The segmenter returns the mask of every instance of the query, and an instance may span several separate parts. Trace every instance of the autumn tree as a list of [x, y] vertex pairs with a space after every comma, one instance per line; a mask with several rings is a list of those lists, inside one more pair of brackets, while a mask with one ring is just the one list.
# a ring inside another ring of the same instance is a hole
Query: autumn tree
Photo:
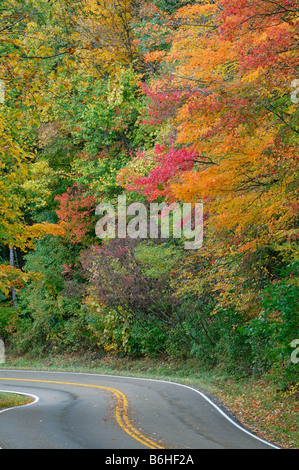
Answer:
[[[171, 85], [177, 96], [173, 92], [168, 119], [172, 126], [177, 145], [190, 147], [202, 155], [195, 169], [183, 172], [180, 183], [173, 182], [172, 190], [175, 197], [186, 202], [198, 200], [209, 201], [207, 208], [210, 214], [209, 224], [217, 229], [221, 241], [224, 232], [231, 233], [236, 252], [256, 253], [258, 249], [292, 235], [296, 216], [295, 188], [296, 142], [298, 131], [296, 125], [298, 109], [290, 100], [290, 86], [295, 74], [297, 60], [295, 39], [298, 22], [297, 9], [292, 1], [278, 8], [273, 4], [263, 2], [221, 3], [221, 8], [213, 2], [195, 2], [194, 5], [183, 7], [175, 13], [180, 25], [175, 34], [170, 51], [162, 57], [162, 66], [170, 71], [145, 89], [150, 101], [149, 113], [161, 117], [160, 109], [164, 110], [166, 120], [169, 107], [166, 91]], [[160, 163], [160, 175], [164, 170], [165, 162]], [[179, 180], [180, 168], [175, 178]], [[151, 60], [152, 52], [146, 56]]]
[[[9, 128], [9, 124], [5, 118], [5, 112], [2, 108], [0, 120], [1, 148], [0, 146], [1, 169], [0, 191], [1, 203], [1, 229], [0, 234], [1, 244], [13, 248], [18, 248], [24, 251], [34, 247], [34, 241], [48, 234], [59, 235], [63, 235], [64, 231], [61, 227], [55, 224], [43, 223], [28, 224], [24, 216], [24, 212], [26, 205], [26, 192], [24, 184], [30, 173], [29, 166], [33, 156], [24, 151], [13, 139]], [[12, 286], [16, 285], [18, 286], [23, 284], [27, 277], [11, 263], [13, 266], [1, 265], [1, 272], [0, 287], [7, 294]]]
[[95, 198], [91, 196], [85, 198], [79, 188], [73, 187], [75, 188], [69, 188], [66, 193], [56, 197], [59, 202], [59, 209], [56, 211], [60, 222], [64, 228], [67, 241], [73, 244], [81, 242], [85, 237], [89, 231], [92, 224], [90, 219], [95, 209]]

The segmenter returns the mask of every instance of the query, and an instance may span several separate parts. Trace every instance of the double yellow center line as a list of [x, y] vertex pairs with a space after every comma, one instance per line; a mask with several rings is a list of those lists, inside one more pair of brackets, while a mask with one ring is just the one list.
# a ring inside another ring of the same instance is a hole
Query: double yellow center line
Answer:
[[115, 413], [116, 419], [120, 427], [128, 434], [136, 440], [148, 447], [152, 449], [164, 449], [153, 441], [145, 436], [133, 426], [128, 417], [128, 402], [126, 396], [119, 390], [104, 386], [84, 384], [76, 383], [55, 381], [41, 380], [28, 379], [8, 378], [1, 378], [0, 376], [0, 380], [19, 381], [34, 382], [55, 384], [76, 386], [94, 388], [104, 390], [109, 392], [113, 394], [117, 399], [117, 403]]

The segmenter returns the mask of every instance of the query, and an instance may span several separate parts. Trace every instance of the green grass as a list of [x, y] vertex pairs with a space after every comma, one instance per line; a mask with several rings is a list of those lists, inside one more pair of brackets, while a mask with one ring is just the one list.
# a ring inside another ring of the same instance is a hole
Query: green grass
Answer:
[[30, 403], [33, 399], [27, 396], [17, 394], [5, 392], [0, 392], [0, 411], [9, 408], [24, 405]]
[[104, 357], [98, 357], [71, 355], [54, 355], [38, 359], [22, 357], [18, 358], [7, 357], [5, 368], [66, 371], [71, 372], [83, 372], [113, 375], [120, 375], [167, 380], [185, 384], [205, 392], [249, 430], [258, 436], [282, 448], [299, 449], [298, 410], [298, 390], [294, 390], [287, 393], [279, 391], [274, 383], [266, 377], [262, 378], [236, 378], [223, 369], [203, 370], [196, 360], [173, 360], [141, 358], [142, 359], [120, 358], [114, 356]]

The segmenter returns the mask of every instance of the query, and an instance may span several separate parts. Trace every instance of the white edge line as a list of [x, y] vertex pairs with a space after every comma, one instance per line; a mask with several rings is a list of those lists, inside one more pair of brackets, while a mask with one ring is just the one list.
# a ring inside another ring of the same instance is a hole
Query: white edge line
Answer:
[[25, 407], [32, 405], [39, 401], [39, 397], [36, 396], [32, 394], [16, 391], [0, 390], [0, 392], [5, 393], [15, 394], [19, 395], [26, 396], [30, 397], [34, 399], [32, 402], [22, 405], [17, 405], [13, 407], [6, 408], [2, 410], [0, 410], [0, 413], [2, 413], [9, 410]]
[[[0, 371], [7, 372], [29, 372], [53, 374], [62, 374], [83, 375], [94, 376], [107, 377], [120, 378], [134, 380], [138, 380], [158, 382], [162, 383], [175, 385], [186, 388], [198, 394], [214, 407], [216, 410], [232, 424], [243, 432], [265, 444], [276, 449], [280, 449], [281, 448], [259, 437], [252, 433], [232, 419], [218, 406], [207, 396], [202, 392], [185, 384], [181, 384], [176, 382], [156, 379], [134, 377], [126, 376], [122, 376], [109, 374], [87, 373], [81, 372], [55, 371], [31, 370], [3, 369]], [[38, 397], [31, 395], [23, 393], [23, 395], [34, 396], [38, 402]], [[36, 402], [33, 402], [23, 406], [27, 406]], [[2, 412], [10, 409], [10, 408], [2, 410]], [[21, 394], [20, 392], [10, 392], [13, 393], [17, 393]]]
[[[0, 392], [14, 394], [25, 396], [27, 396], [33, 398], [33, 401], [29, 403], [22, 405], [18, 405], [14, 407], [11, 407], [0, 410], [0, 414], [10, 410], [12, 410], [25, 407], [30, 406], [38, 402], [40, 398], [32, 394], [16, 391], [0, 390]], [[3, 450], [2, 446], [1, 448], [0, 446], [0, 450]]]

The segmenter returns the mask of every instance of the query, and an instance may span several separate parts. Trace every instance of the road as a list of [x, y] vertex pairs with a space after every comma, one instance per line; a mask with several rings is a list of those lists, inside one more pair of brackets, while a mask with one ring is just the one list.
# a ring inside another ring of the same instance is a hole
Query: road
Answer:
[[8, 370], [0, 370], [0, 391], [8, 391], [28, 394], [33, 396], [34, 401], [31, 405], [9, 409], [0, 413], [0, 448], [5, 449], [234, 449], [272, 449], [272, 445], [258, 438], [243, 428], [207, 397], [197, 390], [184, 385], [163, 381], [93, 374], [57, 372], [23, 371]]

